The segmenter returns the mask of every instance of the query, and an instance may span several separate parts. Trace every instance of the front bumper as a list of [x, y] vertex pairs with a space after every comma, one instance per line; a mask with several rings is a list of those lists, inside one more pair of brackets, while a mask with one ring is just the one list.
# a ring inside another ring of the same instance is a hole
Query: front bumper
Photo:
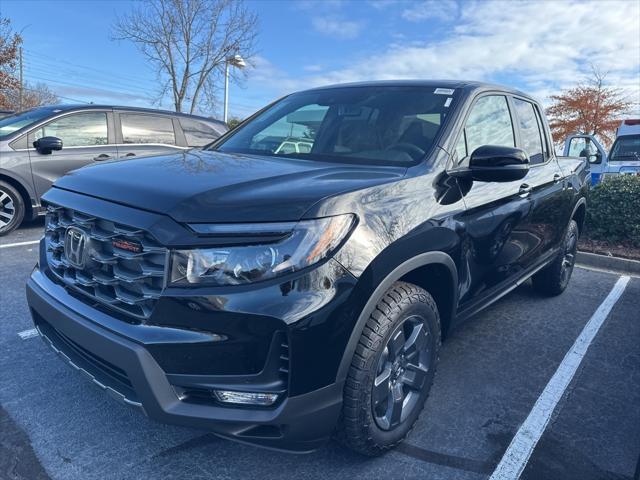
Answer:
[[[301, 452], [315, 450], [330, 437], [339, 415], [342, 401], [342, 383], [332, 383], [299, 395], [284, 397], [274, 408], [252, 408], [185, 402], [170, 381], [171, 376], [164, 371], [144, 343], [139, 341], [134, 332], [144, 329], [153, 330], [149, 336], [153, 337], [158, 327], [126, 324], [90, 306], [71, 295], [61, 286], [53, 282], [41, 270], [35, 269], [27, 284], [27, 298], [35, 325], [49, 344], [73, 366], [83, 372], [96, 384], [124, 402], [142, 408], [148, 417], [161, 422], [208, 429], [221, 436], [266, 447]], [[193, 342], [197, 332], [167, 328], [162, 334], [185, 337], [185, 343]]]

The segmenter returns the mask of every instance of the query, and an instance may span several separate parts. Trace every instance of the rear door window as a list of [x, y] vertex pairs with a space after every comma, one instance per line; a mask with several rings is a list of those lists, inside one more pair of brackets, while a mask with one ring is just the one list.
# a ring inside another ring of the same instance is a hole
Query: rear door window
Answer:
[[201, 147], [212, 142], [221, 136], [224, 131], [216, 129], [207, 123], [192, 119], [180, 117], [179, 121], [185, 136], [188, 147]]
[[128, 144], [160, 144], [175, 145], [176, 143], [172, 118], [157, 115], [135, 114], [121, 113], [120, 118], [122, 130], [123, 143]]

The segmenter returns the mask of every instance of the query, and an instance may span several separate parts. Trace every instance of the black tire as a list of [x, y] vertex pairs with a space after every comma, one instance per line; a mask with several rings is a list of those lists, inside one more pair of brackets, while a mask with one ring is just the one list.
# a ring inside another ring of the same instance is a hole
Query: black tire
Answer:
[[[355, 351], [345, 385], [342, 416], [339, 422], [337, 439], [354, 451], [369, 456], [377, 456], [393, 448], [405, 438], [419, 417], [432, 385], [441, 344], [439, 312], [432, 296], [422, 288], [403, 282], [396, 282], [384, 295], [367, 321]], [[413, 337], [415, 340], [410, 348], [398, 355], [398, 346], [407, 347]], [[406, 393], [405, 399], [391, 403], [392, 398], [398, 398]], [[399, 415], [395, 410], [395, 405], [402, 405]], [[374, 385], [377, 393], [374, 397]], [[384, 378], [388, 379], [384, 386]]]
[[552, 263], [537, 273], [532, 277], [533, 287], [537, 292], [546, 296], [555, 296], [561, 294], [567, 287], [574, 268], [577, 248], [577, 243], [579, 236], [579, 229], [576, 221], [571, 220], [563, 238], [562, 249]]
[[0, 181], [0, 236], [8, 234], [21, 224], [25, 213], [25, 207], [23, 198], [17, 190], [10, 184]]

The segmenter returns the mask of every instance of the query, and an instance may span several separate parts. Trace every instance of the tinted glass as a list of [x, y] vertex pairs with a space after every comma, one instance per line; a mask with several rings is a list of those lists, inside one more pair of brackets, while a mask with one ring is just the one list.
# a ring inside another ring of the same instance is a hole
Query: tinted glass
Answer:
[[146, 144], [150, 143], [175, 145], [175, 136], [172, 119], [155, 115], [131, 114], [120, 114], [123, 140], [124, 144]]
[[350, 87], [304, 92], [287, 97], [244, 124], [221, 144], [215, 146], [218, 150], [226, 152], [289, 156], [313, 160], [373, 164], [408, 164], [420, 161], [430, 148], [448, 114], [448, 108], [456, 94], [448, 95], [434, 94], [434, 87]]
[[529, 102], [518, 99], [513, 99], [514, 106], [516, 111], [520, 133], [520, 137], [522, 144], [522, 149], [526, 152], [530, 159], [531, 164], [543, 163], [544, 161], [542, 138], [537, 118], [533, 104]]
[[224, 131], [222, 128], [218, 130], [212, 126], [203, 122], [187, 118], [180, 117], [179, 120], [186, 138], [187, 145], [191, 147], [200, 147], [208, 144], [220, 137]]
[[515, 145], [513, 129], [509, 110], [506, 97], [502, 96], [487, 96], [479, 99], [473, 106], [466, 123], [465, 129], [468, 154], [472, 154], [474, 150], [481, 146], [488, 145], [509, 146], [514, 148]]
[[38, 129], [35, 133], [35, 140], [47, 136], [59, 137], [63, 142], [63, 147], [106, 145], [108, 141], [107, 118], [106, 113], [102, 112], [88, 112], [84, 113], [71, 114], [53, 121]]
[[612, 148], [610, 156], [610, 161], [640, 161], [640, 135], [619, 136]]

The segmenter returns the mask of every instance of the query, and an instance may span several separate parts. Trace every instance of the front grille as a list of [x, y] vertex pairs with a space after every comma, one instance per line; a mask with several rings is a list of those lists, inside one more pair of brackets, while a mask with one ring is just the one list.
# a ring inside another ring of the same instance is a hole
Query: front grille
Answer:
[[[46, 255], [49, 267], [55, 276], [65, 285], [80, 293], [88, 302], [101, 304], [125, 314], [140, 318], [148, 318], [164, 286], [167, 257], [167, 249], [159, 244], [149, 233], [142, 230], [85, 214], [76, 210], [54, 205], [48, 205], [45, 229]], [[75, 262], [71, 262], [67, 255], [65, 243], [67, 232], [71, 226], [75, 232], [83, 232], [86, 240], [82, 253], [84, 266], [78, 267], [77, 254], [72, 251]], [[120, 248], [128, 245], [129, 249]]]

